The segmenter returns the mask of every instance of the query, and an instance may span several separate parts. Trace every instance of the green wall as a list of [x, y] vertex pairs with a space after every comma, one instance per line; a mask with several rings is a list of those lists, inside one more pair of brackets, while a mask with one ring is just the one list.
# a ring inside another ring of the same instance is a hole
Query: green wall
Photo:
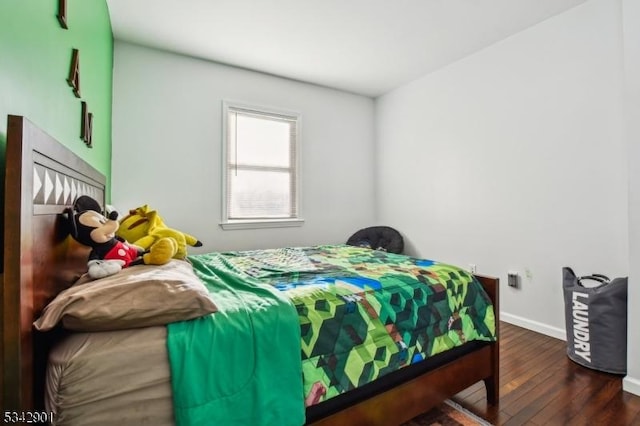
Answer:
[[[67, 17], [68, 29], [63, 29], [57, 20], [58, 0], [0, 0], [0, 171], [0, 209], [4, 201], [4, 168], [6, 141], [7, 115], [22, 115], [62, 143], [107, 176], [109, 183], [111, 171], [111, 131], [113, 36], [106, 0], [67, 0]], [[80, 138], [81, 124], [81, 101], [85, 101], [93, 115], [93, 148], [88, 148]], [[69, 74], [73, 47], [80, 51], [80, 98], [76, 97], [66, 81]], [[107, 187], [107, 197], [111, 194]]]
[[[4, 151], [6, 135], [6, 118], [8, 114], [23, 115], [109, 177], [111, 165], [111, 116], [112, 94], [113, 39], [106, 0], [67, 0], [67, 21], [69, 29], [62, 29], [56, 17], [58, 10], [58, 0], [0, 0], [0, 139]], [[88, 148], [80, 138], [81, 120], [81, 101], [85, 101], [94, 115], [93, 130], [93, 148]], [[80, 80], [81, 98], [77, 98], [66, 81], [69, 74], [73, 47], [80, 51]]]

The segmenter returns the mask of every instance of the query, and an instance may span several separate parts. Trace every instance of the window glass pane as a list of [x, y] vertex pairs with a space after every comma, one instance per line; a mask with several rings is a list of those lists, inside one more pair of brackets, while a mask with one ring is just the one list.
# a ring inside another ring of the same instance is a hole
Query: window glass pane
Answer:
[[[251, 116], [237, 114], [236, 118], [230, 117], [229, 124], [235, 128], [230, 128], [229, 153], [228, 160], [231, 164], [264, 166], [271, 167], [290, 167], [291, 149], [291, 129], [292, 123], [284, 121], [278, 121]], [[229, 115], [236, 115], [234, 112]]]
[[228, 178], [231, 197], [229, 201], [229, 219], [282, 218], [295, 217], [291, 195], [291, 174], [287, 172], [246, 170], [229, 168]]

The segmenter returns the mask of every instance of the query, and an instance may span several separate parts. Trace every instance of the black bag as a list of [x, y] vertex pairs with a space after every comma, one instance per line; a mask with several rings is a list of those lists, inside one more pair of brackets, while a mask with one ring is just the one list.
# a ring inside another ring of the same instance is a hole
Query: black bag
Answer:
[[[567, 354], [570, 359], [583, 366], [594, 369], [616, 374], [626, 374], [627, 364], [627, 277], [611, 280], [603, 275], [595, 274], [578, 278], [570, 267], [563, 267], [563, 284], [567, 341]], [[585, 285], [588, 280], [592, 285]]]

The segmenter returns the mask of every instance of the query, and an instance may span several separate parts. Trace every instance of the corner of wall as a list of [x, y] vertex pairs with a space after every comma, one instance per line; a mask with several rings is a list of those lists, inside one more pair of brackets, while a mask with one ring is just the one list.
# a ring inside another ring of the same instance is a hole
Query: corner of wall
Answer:
[[[6, 143], [6, 134], [0, 131], [0, 214], [4, 219], [4, 199], [5, 177], [5, 165]], [[0, 226], [0, 251], [4, 254], [4, 222]], [[3, 274], [3, 269], [4, 255], [0, 256], [0, 274]]]

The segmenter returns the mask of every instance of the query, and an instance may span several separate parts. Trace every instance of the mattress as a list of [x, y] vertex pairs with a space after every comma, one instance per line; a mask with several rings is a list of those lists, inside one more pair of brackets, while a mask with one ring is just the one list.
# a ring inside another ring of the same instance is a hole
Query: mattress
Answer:
[[[172, 399], [166, 345], [166, 327], [154, 327], [140, 329], [110, 332], [75, 334], [58, 343], [51, 353], [47, 375], [45, 403], [47, 410], [54, 413], [55, 425], [112, 425], [117, 423], [123, 425], [147, 425], [174, 426]], [[384, 391], [424, 372], [442, 365], [481, 347], [483, 343], [475, 341], [430, 358], [424, 362], [394, 373], [356, 390], [307, 408], [307, 421], [312, 422], [338, 411], [342, 408]]]
[[159, 326], [128, 330], [91, 333], [76, 333], [69, 335], [55, 346], [50, 353], [46, 379], [45, 400], [46, 409], [53, 413], [54, 425], [81, 425], [85, 426], [114, 425], [173, 425], [172, 394], [166, 345], [166, 327]]
[[[347, 246], [317, 246], [319, 247], [220, 253], [190, 256], [195, 271], [214, 297], [221, 283], [229, 284], [232, 275], [241, 282], [255, 282], [289, 300], [294, 310], [295, 327], [300, 329], [295, 357], [301, 361], [302, 394], [307, 411], [333, 411], [328, 407], [318, 407], [378, 383], [388, 383], [405, 370], [409, 378], [412, 369], [434, 358], [441, 358], [440, 364], [452, 359], [440, 357], [448, 351], [457, 356], [495, 340], [495, 324], [490, 300], [478, 282], [464, 270], [438, 262]], [[46, 403], [58, 425], [93, 425], [132, 424], [174, 425], [175, 417], [182, 408], [175, 401], [193, 402], [183, 397], [185, 391], [199, 397], [209, 391], [204, 387], [187, 389], [176, 385], [210, 370], [214, 378], [205, 380], [207, 387], [215, 382], [215, 373], [210, 364], [248, 369], [240, 361], [245, 358], [246, 344], [235, 354], [231, 345], [211, 344], [213, 337], [199, 336], [196, 340], [193, 327], [214, 318], [208, 317], [156, 327], [94, 333], [76, 333], [68, 336], [51, 351], [47, 375]], [[215, 300], [220, 309], [216, 318], [232, 317], [220, 300]], [[213, 362], [221, 353], [238, 361], [231, 363]], [[180, 378], [187, 367], [196, 372]]]

